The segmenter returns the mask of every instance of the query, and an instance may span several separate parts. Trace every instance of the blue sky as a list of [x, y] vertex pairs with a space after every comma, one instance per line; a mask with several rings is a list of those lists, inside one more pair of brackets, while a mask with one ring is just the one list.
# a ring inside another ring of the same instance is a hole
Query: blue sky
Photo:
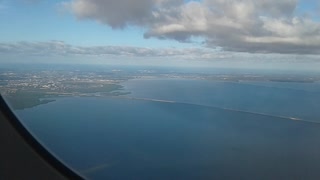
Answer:
[[1, 6], [0, 21], [3, 25], [1, 31], [0, 42], [33, 41], [46, 41], [57, 40], [76, 45], [92, 46], [101, 45], [117, 45], [121, 46], [125, 45], [130, 46], [153, 47], [192, 47], [196, 45], [189, 43], [182, 43], [172, 40], [163, 41], [154, 38], [148, 39], [143, 38], [143, 28], [135, 27], [128, 27], [128, 28], [115, 30], [110, 27], [97, 22], [88, 20], [84, 21], [77, 20], [73, 15], [62, 8], [60, 3], [67, 1], [54, 0], [50, 1], [48, 0], [28, 1], [18, 0], [14, 1], [10, 0], [1, 0]]
[[25, 57], [25, 61], [54, 61], [60, 59], [59, 61], [86, 62], [88, 58], [95, 62], [113, 62], [134, 63], [186, 65], [195, 66], [199, 64], [206, 66], [210, 64], [233, 64], [233, 66], [254, 66], [262, 62], [263, 66], [267, 63], [272, 64], [303, 64], [318, 63], [320, 51], [320, 10], [319, 2], [315, 0], [307, 0], [303, 1], [287, 0], [280, 1], [270, 0], [263, 3], [250, 0], [238, 1], [232, 0], [227, 2], [216, 0], [190, 1], [176, 0], [118, 0], [113, 3], [109, 1], [85, 0], [0, 0], [0, 20], [1, 24], [0, 49], [1, 61], [21, 61], [21, 57]]

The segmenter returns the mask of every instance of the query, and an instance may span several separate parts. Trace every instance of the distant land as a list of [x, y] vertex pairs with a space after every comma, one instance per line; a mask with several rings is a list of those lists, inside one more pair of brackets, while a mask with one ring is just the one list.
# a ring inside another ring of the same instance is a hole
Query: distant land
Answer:
[[270, 81], [277, 82], [281, 82], [296, 83], [313, 83], [316, 81], [312, 80], [302, 79], [303, 80], [295, 79], [270, 79]]
[[16, 66], [10, 67], [0, 68], [0, 92], [8, 101], [13, 109], [22, 109], [29, 108], [43, 104], [53, 102], [55, 97], [61, 97], [84, 96], [89, 97], [112, 96], [118, 96], [131, 94], [124, 89], [121, 83], [130, 79], [149, 78], [180, 79], [187, 79], [230, 82], [254, 81], [265, 82], [269, 81], [274, 82], [303, 83], [312, 83], [320, 81], [320, 75], [305, 75], [297, 74], [293, 75], [289, 73], [283, 74], [262, 73], [259, 71], [255, 72], [227, 70], [225, 69], [213, 69], [209, 71], [196, 70], [182, 71], [178, 69], [171, 68], [142, 67], [138, 66], [130, 67], [121, 67], [79, 66], [68, 68], [60, 66], [28, 66], [23, 68]]

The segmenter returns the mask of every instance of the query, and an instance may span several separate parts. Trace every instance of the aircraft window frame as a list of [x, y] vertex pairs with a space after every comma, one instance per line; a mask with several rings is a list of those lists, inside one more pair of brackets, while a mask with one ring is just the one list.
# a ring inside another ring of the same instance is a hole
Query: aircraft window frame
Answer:
[[[0, 95], [0, 111], [4, 116], [4, 121], [7, 120], [9, 124], [13, 127], [16, 132], [25, 143], [44, 161], [52, 168], [62, 175], [62, 176], [67, 178], [68, 179], [85, 179], [85, 178], [81, 176], [74, 171], [65, 164], [58, 159], [49, 151], [42, 145], [36, 139], [24, 126], [15, 115], [1, 94]], [[12, 139], [6, 139], [9, 141]]]

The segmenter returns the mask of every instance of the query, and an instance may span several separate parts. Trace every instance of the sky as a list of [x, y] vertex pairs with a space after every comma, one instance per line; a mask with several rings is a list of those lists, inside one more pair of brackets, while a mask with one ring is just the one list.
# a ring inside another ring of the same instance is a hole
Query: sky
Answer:
[[252, 0], [132, 0], [0, 0], [0, 62], [81, 63], [130, 64], [164, 65], [173, 66], [217, 66], [285, 68], [290, 67], [305, 69], [317, 69], [316, 65], [320, 65], [320, 2], [316, 0], [264, 0], [258, 1]]

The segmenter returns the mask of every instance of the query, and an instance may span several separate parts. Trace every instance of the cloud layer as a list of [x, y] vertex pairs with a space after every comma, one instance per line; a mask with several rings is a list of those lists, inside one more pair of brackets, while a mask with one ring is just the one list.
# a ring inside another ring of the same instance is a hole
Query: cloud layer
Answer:
[[84, 56], [121, 56], [126, 58], [131, 57], [152, 57], [165, 58], [172, 57], [170, 58], [193, 59], [218, 59], [230, 57], [231, 56], [221, 52], [216, 52], [209, 48], [186, 48], [182, 49], [170, 48], [148, 48], [125, 46], [92, 46], [88, 47], [82, 46], [74, 46], [66, 43], [62, 41], [50, 41], [48, 42], [28, 42], [6, 43], [0, 43], [0, 54], [15, 55], [30, 56], [75, 56], [79, 55]]
[[147, 29], [143, 37], [148, 38], [153, 37], [161, 39], [174, 39], [178, 41], [188, 41], [194, 37], [200, 37], [204, 38], [206, 46], [214, 49], [221, 48], [226, 51], [258, 53], [310, 54], [320, 54], [320, 23], [310, 16], [311, 12], [302, 12], [297, 10], [299, 4], [297, 0], [265, 0], [261, 1], [253, 0], [205, 0], [199, 1], [169, 0], [117, 0], [113, 1], [97, 0], [72, 0], [63, 4], [78, 18], [94, 20], [115, 28], [124, 28], [128, 26], [138, 26]]

